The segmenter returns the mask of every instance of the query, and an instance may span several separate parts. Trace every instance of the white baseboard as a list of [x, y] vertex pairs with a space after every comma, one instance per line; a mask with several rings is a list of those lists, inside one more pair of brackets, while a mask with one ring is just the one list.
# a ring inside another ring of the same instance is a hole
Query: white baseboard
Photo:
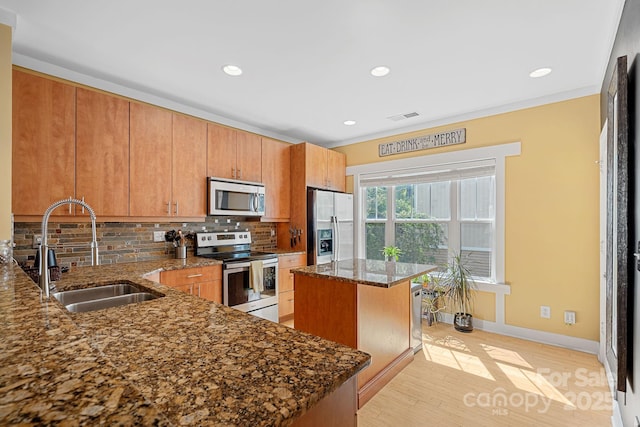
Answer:
[[[570, 349], [597, 355], [599, 351], [599, 342], [565, 335], [541, 331], [520, 327], [508, 325], [502, 325], [494, 322], [473, 318], [473, 324], [474, 328], [494, 333], [528, 340]], [[453, 315], [448, 313], [441, 313], [442, 321], [453, 324]]]
[[[617, 400], [612, 399], [612, 414], [611, 419], [612, 427], [624, 427], [620, 410], [620, 407]], [[606, 356], [601, 354], [602, 358], [601, 361], [605, 369], [606, 376], [609, 388], [612, 396], [616, 396], [618, 394], [615, 390], [614, 383], [613, 374], [606, 360]]]

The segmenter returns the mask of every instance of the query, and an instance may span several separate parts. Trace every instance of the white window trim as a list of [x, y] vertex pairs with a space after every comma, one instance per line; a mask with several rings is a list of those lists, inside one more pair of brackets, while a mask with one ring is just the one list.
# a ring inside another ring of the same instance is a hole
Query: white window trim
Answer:
[[521, 142], [510, 143], [415, 157], [346, 167], [346, 174], [353, 176], [354, 190], [354, 218], [358, 226], [354, 228], [355, 257], [360, 258], [366, 253], [362, 237], [364, 233], [364, 216], [361, 195], [360, 176], [367, 174], [398, 171], [418, 167], [434, 167], [454, 163], [487, 160], [491, 159], [495, 160], [496, 209], [495, 214], [496, 239], [495, 246], [495, 279], [498, 284], [505, 283], [505, 157], [521, 155]]

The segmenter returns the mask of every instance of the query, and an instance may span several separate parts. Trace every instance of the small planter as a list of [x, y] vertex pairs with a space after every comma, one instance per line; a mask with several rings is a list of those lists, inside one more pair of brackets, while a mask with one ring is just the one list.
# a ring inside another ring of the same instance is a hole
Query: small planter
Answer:
[[473, 326], [472, 322], [473, 318], [472, 314], [459, 312], [454, 314], [454, 328], [461, 332], [473, 332]]
[[443, 293], [437, 290], [429, 289], [423, 289], [422, 291], [423, 305], [422, 303], [423, 312], [423, 316], [426, 320], [428, 326], [432, 326], [433, 323], [437, 323], [438, 319], [438, 313], [445, 307], [440, 305], [440, 298]]

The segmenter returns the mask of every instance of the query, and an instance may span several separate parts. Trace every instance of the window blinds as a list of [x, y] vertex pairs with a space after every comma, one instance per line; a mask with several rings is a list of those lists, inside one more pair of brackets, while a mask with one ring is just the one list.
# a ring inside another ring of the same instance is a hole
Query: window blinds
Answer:
[[485, 160], [433, 165], [400, 170], [379, 172], [368, 174], [364, 174], [360, 176], [360, 187], [391, 186], [396, 185], [426, 183], [444, 181], [459, 180], [461, 179], [495, 175], [495, 158]]

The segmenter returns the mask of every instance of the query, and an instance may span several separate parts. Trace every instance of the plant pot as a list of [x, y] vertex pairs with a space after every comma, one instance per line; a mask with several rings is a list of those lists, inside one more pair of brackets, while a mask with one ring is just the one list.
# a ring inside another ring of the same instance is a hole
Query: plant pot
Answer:
[[427, 312], [426, 315], [427, 326], [431, 327], [435, 320], [435, 314], [431, 312]]
[[461, 313], [459, 312], [454, 314], [454, 326], [456, 330], [463, 332], [471, 332], [473, 329], [472, 319], [473, 319], [472, 315], [468, 313]]

